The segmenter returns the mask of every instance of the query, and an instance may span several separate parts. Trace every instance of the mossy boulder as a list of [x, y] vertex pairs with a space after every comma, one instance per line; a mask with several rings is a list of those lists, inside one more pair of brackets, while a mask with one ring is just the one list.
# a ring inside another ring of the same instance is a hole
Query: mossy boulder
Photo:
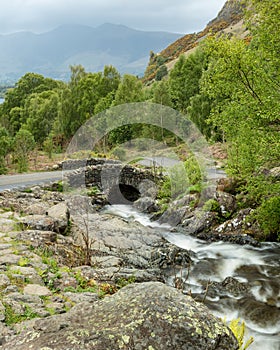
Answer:
[[228, 328], [224, 325], [222, 321], [213, 316], [205, 306], [196, 302], [190, 297], [184, 295], [177, 290], [158, 282], [147, 282], [149, 283], [133, 284], [125, 287], [114, 295], [93, 303], [78, 304], [67, 313], [36, 321], [33, 329], [29, 329], [7, 341], [0, 349], [11, 350], [43, 349], [54, 350], [64, 350], [69, 349], [73, 350], [88, 349], [100, 350], [115, 349], [149, 349], [164, 350], [173, 349], [199, 350], [203, 349], [214, 350], [238, 350], [238, 345], [236, 339]]

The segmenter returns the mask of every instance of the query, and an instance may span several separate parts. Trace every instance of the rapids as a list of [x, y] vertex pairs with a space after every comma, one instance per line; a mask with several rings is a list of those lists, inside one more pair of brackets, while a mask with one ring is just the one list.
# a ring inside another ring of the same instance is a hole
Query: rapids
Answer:
[[[112, 205], [105, 208], [106, 212], [116, 215], [131, 221], [136, 221], [157, 231], [171, 243], [191, 252], [193, 262], [189, 270], [177, 271], [177, 277], [187, 276], [184, 281], [184, 293], [191, 293], [193, 297], [199, 300], [205, 299], [205, 303], [216, 316], [223, 318], [228, 322], [233, 319], [239, 318], [245, 321], [247, 330], [246, 338], [253, 336], [254, 341], [249, 350], [280, 350], [280, 243], [262, 243], [260, 247], [244, 246], [222, 242], [209, 243], [188, 235], [178, 232], [167, 225], [161, 225], [156, 222], [151, 221], [147, 215], [139, 212], [131, 206], [121, 205]], [[233, 277], [238, 286], [237, 292], [225, 287], [227, 277]], [[175, 277], [173, 272], [167, 279], [167, 283], [172, 285]]]

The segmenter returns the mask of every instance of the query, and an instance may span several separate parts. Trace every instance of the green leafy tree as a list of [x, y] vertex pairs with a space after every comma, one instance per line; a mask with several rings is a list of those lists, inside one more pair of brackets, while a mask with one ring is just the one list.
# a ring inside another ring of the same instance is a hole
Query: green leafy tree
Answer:
[[170, 73], [169, 80], [170, 94], [174, 109], [175, 108], [182, 112], [185, 112], [190, 103], [190, 98], [195, 95], [199, 92], [199, 82], [202, 75], [203, 69], [205, 68], [207, 60], [204, 51], [199, 47], [195, 52], [187, 57], [183, 55], [180, 56], [178, 61]]
[[26, 122], [26, 129], [30, 131], [33, 135], [36, 142], [41, 146], [47, 137], [51, 131], [53, 126], [54, 121], [57, 117], [58, 113], [58, 109], [59, 99], [58, 94], [54, 91], [46, 91], [39, 93], [32, 93], [26, 101], [24, 111]]
[[28, 130], [21, 128], [17, 133], [15, 136], [14, 141], [14, 148], [13, 146], [16, 161], [17, 163], [17, 168], [18, 172], [23, 172], [28, 170], [28, 158], [30, 154], [30, 152], [34, 149], [35, 145], [35, 141], [33, 136]]
[[153, 91], [153, 95], [152, 102], [167, 106], [171, 107], [172, 105], [172, 103], [169, 89], [169, 85], [167, 80], [163, 80], [165, 81], [161, 81], [158, 83], [154, 84]]
[[[247, 25], [251, 28], [253, 35], [252, 41], [225, 37], [212, 37], [207, 40], [204, 49], [209, 59], [208, 69], [204, 71], [200, 82], [201, 93], [212, 101], [210, 119], [214, 126], [221, 130], [228, 149], [227, 171], [242, 183], [242, 204], [258, 207], [258, 219], [266, 235], [272, 237], [279, 233], [274, 228], [279, 224], [276, 218], [278, 214], [277, 208], [271, 211], [272, 206], [279, 204], [276, 199], [279, 195], [279, 181], [272, 177], [263, 175], [265, 169], [269, 169], [279, 165], [280, 141], [280, 118], [280, 92], [279, 69], [280, 65], [279, 48], [279, 42], [275, 39], [280, 23], [280, 1], [266, 1], [252, 0], [254, 15], [247, 19]], [[269, 210], [274, 224], [268, 224], [267, 219]]]
[[114, 106], [126, 103], [139, 102], [140, 102], [144, 100], [144, 95], [142, 83], [138, 78], [132, 75], [126, 74], [125, 74], [122, 79], [121, 83], [120, 83], [116, 92], [115, 99], [113, 104]]
[[8, 132], [5, 127], [0, 127], [0, 174], [2, 174], [6, 173], [7, 170], [5, 162], [5, 158], [11, 150], [12, 139], [11, 138], [8, 133]]
[[208, 140], [211, 139], [217, 141], [221, 141], [221, 134], [218, 127], [213, 127], [212, 123], [209, 120], [211, 110], [212, 106], [212, 100], [207, 96], [202, 94], [198, 94], [190, 98], [190, 104], [187, 110], [187, 115], [196, 125], [201, 132]]
[[5, 100], [1, 109], [1, 119], [6, 119], [6, 126], [12, 135], [15, 135], [19, 130], [24, 123], [25, 125], [28, 115], [25, 113], [23, 113], [26, 102], [30, 96], [35, 93], [41, 93], [44, 91], [54, 90], [59, 89], [62, 83], [49, 78], [46, 78], [39, 74], [33, 73], [27, 73], [16, 83], [15, 87], [8, 90], [5, 95]]
[[167, 65], [163, 65], [159, 67], [156, 73], [155, 78], [156, 81], [161, 81], [166, 75], [167, 77], [168, 71], [168, 70], [166, 66]]
[[119, 73], [116, 68], [110, 65], [111, 66], [105, 66], [103, 71], [102, 82], [102, 89], [101, 87], [102, 92], [102, 96], [105, 97], [109, 94], [116, 91], [118, 89], [121, 79], [121, 77]]

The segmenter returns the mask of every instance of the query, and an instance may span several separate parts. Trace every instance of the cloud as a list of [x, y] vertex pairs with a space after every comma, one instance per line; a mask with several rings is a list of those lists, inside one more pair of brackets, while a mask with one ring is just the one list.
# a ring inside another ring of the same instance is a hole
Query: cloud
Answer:
[[207, 22], [214, 18], [225, 2], [225, 0], [152, 0], [102, 0], [20, 0], [10, 0], [1, 3], [0, 20], [0, 33], [12, 32], [22, 30], [28, 30], [36, 32], [40, 32], [49, 30], [62, 24], [68, 24], [72, 23], [96, 26], [106, 22], [124, 24], [134, 28], [146, 30], [160, 30], [185, 33], [201, 30]]

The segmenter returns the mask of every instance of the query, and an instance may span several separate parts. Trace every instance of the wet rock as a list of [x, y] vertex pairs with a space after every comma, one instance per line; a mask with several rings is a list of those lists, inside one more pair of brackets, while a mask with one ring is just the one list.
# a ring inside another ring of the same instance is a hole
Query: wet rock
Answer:
[[216, 296], [221, 296], [230, 294], [235, 297], [238, 297], [250, 294], [250, 288], [248, 283], [243, 283], [237, 280], [236, 278], [232, 277], [228, 277], [222, 282], [212, 282], [208, 290], [208, 295], [213, 297]]
[[249, 244], [257, 246], [259, 243], [254, 239], [260, 232], [260, 230], [254, 219], [249, 220], [253, 210], [249, 208], [240, 210], [234, 218], [226, 221], [218, 226], [212, 229], [212, 234], [217, 235], [217, 239], [229, 241], [233, 243], [244, 244]]
[[162, 268], [166, 268], [172, 266], [180, 266], [184, 267], [188, 266], [191, 262], [192, 260], [188, 251], [169, 243], [165, 243], [163, 247], [159, 247], [154, 249], [152, 253], [151, 260], [151, 262], [152, 266], [156, 266]]
[[133, 203], [134, 207], [140, 211], [146, 213], [151, 213], [156, 212], [159, 210], [159, 206], [158, 206], [153, 198], [149, 197], [141, 197], [136, 201]]
[[225, 233], [209, 232], [202, 232], [195, 236], [196, 237], [203, 240], [210, 242], [216, 242], [221, 241], [228, 242], [241, 245], [251, 245], [255, 247], [259, 247], [260, 246], [260, 242], [259, 242], [252, 237], [246, 234]]
[[170, 203], [168, 209], [163, 213], [159, 219], [160, 224], [161, 223], [167, 223], [173, 226], [175, 226], [181, 223], [182, 223], [189, 218], [193, 217], [193, 213], [194, 209], [190, 205], [190, 203], [196, 200], [198, 196], [190, 194], [185, 196], [181, 199], [174, 201]]
[[216, 217], [216, 214], [211, 212], [206, 212], [202, 210], [196, 210], [193, 216], [189, 219], [184, 221], [182, 224], [183, 229], [189, 234], [197, 236], [196, 235], [198, 234], [203, 231], [203, 232], [208, 231], [215, 221]]
[[236, 200], [235, 196], [225, 192], [218, 191], [217, 194], [217, 200], [221, 208], [221, 214], [224, 214], [229, 213], [229, 214], [233, 213], [236, 209]]
[[[271, 329], [280, 324], [280, 315], [278, 307], [268, 305], [259, 301], [254, 300], [254, 299], [246, 297], [238, 301], [238, 307], [240, 312], [240, 316], [252, 324], [252, 323], [263, 329]], [[278, 328], [279, 331], [279, 325]]]
[[182, 350], [186, 349], [198, 350], [205, 349], [228, 350], [238, 350], [237, 341], [227, 327], [218, 319], [214, 317], [204, 305], [196, 303], [192, 298], [185, 296], [176, 290], [160, 283], [144, 283], [130, 285], [122, 289], [114, 295], [92, 304], [88, 303], [80, 304], [70, 310], [67, 314], [59, 315], [36, 321], [34, 327], [24, 331], [14, 339], [9, 339], [2, 348], [6, 350], [26, 350], [31, 348], [38, 349], [45, 347], [61, 350], [69, 349], [73, 350], [88, 349], [102, 350], [113, 349], [145, 349]]

